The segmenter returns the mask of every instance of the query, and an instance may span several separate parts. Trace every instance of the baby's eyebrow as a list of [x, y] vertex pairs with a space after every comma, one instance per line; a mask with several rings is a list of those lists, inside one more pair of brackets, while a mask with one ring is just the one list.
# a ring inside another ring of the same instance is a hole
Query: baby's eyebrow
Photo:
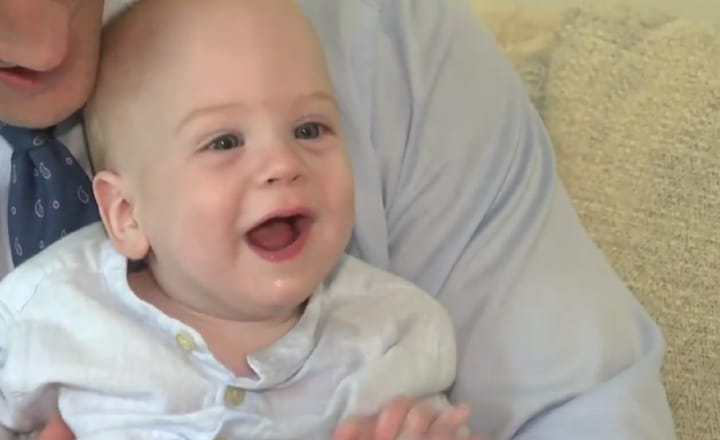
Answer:
[[338, 105], [334, 96], [326, 91], [322, 90], [319, 90], [314, 92], [306, 94], [300, 95], [295, 101], [296, 104], [302, 104], [306, 102], [313, 101], [326, 101], [330, 103], [333, 107], [338, 108]]
[[[196, 120], [217, 113], [230, 110], [241, 112], [249, 110], [250, 105], [246, 103], [237, 101], [209, 105], [194, 109], [181, 119], [177, 126], [175, 131], [179, 132], [183, 130], [185, 126], [191, 124]], [[292, 99], [290, 103], [290, 107], [299, 107], [308, 103], [318, 101], [329, 103], [335, 110], [339, 110], [339, 107], [334, 96], [330, 93], [324, 90], [318, 90], [308, 93], [301, 94]]]
[[232, 109], [241, 109], [249, 107], [245, 104], [240, 102], [229, 102], [227, 103], [223, 103], [210, 105], [194, 109], [181, 119], [176, 128], [176, 133], [182, 131], [186, 126], [191, 124], [196, 120], [217, 113]]

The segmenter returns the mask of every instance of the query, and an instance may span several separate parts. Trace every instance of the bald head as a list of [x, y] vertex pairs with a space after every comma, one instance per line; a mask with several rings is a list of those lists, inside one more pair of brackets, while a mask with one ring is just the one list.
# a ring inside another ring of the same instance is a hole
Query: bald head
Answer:
[[[151, 154], [149, 142], [158, 142], [145, 136], [148, 126], [170, 126], [183, 116], [177, 112], [189, 112], [193, 104], [201, 105], [203, 100], [209, 104], [224, 97], [217, 95], [217, 81], [223, 81], [230, 89], [236, 81], [285, 84], [298, 63], [315, 66], [321, 81], [331, 94], [323, 53], [311, 26], [294, 0], [140, 0], [116, 16], [104, 29], [97, 85], [86, 109], [87, 122], [91, 152], [96, 169], [125, 168], [140, 155]], [[206, 92], [194, 102], [185, 99], [184, 94], [193, 95], [200, 90]], [[226, 75], [231, 68], [238, 73], [233, 76]], [[235, 65], [228, 65], [228, 59], [236, 59]]]

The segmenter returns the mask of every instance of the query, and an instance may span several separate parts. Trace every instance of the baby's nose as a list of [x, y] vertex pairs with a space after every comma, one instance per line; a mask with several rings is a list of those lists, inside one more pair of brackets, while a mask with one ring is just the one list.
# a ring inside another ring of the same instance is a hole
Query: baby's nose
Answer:
[[268, 158], [265, 169], [261, 174], [261, 184], [268, 185], [272, 185], [293, 184], [302, 179], [305, 173], [305, 168], [301, 157], [295, 152], [291, 146], [280, 146], [273, 149], [272, 153]]

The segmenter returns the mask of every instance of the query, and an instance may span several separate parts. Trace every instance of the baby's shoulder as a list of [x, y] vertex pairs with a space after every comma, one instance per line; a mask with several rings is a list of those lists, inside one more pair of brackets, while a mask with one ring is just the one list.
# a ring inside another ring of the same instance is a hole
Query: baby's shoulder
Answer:
[[86, 292], [91, 291], [98, 292], [105, 282], [102, 276], [103, 266], [114, 251], [105, 234], [101, 224], [97, 223], [88, 226], [66, 236], [28, 260], [5, 276], [0, 282], [0, 301], [10, 313], [17, 314], [50, 295], [57, 304], [64, 303], [72, 300], [67, 293], [71, 291]]
[[354, 307], [364, 305], [368, 307], [383, 308], [401, 307], [405, 309], [423, 311], [441, 308], [439, 304], [432, 296], [410, 281], [385, 270], [376, 267], [349, 255], [345, 255], [332, 274], [325, 280], [324, 287], [329, 303], [335, 307], [346, 306]]
[[346, 368], [377, 374], [388, 366], [409, 365], [420, 362], [434, 374], [442, 374], [450, 378], [455, 366], [456, 346], [453, 325], [449, 314], [437, 300], [409, 281], [351, 257], [345, 257], [333, 275], [327, 281], [322, 299], [322, 317], [319, 330], [320, 340], [315, 354], [321, 365], [336, 368], [341, 364]]
[[359, 333], [367, 332], [376, 335], [384, 329], [405, 329], [449, 320], [446, 310], [434, 297], [411, 282], [387, 271], [380, 269], [351, 256], [344, 256], [342, 261], [324, 284], [324, 313], [327, 319], [334, 327], [343, 326], [358, 329]]

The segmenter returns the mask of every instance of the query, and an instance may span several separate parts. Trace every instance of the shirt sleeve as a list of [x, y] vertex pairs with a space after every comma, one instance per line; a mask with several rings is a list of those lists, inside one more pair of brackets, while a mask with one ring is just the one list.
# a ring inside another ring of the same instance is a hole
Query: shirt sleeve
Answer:
[[[17, 432], [29, 432], [32, 428], [30, 418], [24, 408], [23, 399], [18, 391], [20, 377], [17, 372], [12, 371], [9, 360], [11, 355], [16, 356], [13, 346], [17, 347], [18, 343], [22, 344], [14, 330], [15, 317], [4, 302], [0, 300], [0, 439], [21, 438]], [[8, 283], [7, 279], [0, 284], [0, 298], [8, 293]]]
[[[556, 174], [552, 149], [545, 130], [521, 83], [490, 36], [463, 2], [443, 0], [389, 0], [382, 2], [380, 33], [375, 50], [377, 72], [373, 88], [373, 139], [384, 167], [383, 194], [387, 215], [391, 269], [432, 293], [450, 310], [458, 337], [459, 361], [458, 377], [451, 398], [469, 403], [472, 408], [471, 431], [498, 439], [537, 440], [617, 439], [675, 439], [674, 429], [659, 371], [664, 342], [658, 328], [613, 271], [583, 229]], [[390, 146], [404, 145], [400, 152]]]
[[35, 317], [26, 319], [30, 306], [29, 301], [36, 291], [38, 274], [43, 272], [43, 264], [36, 264], [36, 271], [28, 270], [30, 266], [14, 270], [0, 281], [0, 428], [0, 440], [8, 436], [19, 439], [34, 438], [45, 422], [57, 414], [57, 389], [52, 386], [38, 388], [33, 375], [39, 371], [54, 368], [47, 365], [29, 365], [27, 353], [32, 350], [30, 341], [37, 342], [33, 330], [32, 322]]
[[[354, 303], [352, 309], [356, 315], [364, 309], [369, 312], [363, 323], [373, 329], [370, 334], [373, 342], [368, 345], [373, 350], [351, 378], [355, 392], [350, 400], [347, 415], [374, 414], [392, 398], [402, 395], [429, 399], [440, 408], [447, 408], [446, 392], [455, 380], [457, 352], [453, 326], [450, 316], [443, 307], [411, 283], [394, 276], [383, 274], [377, 278], [383, 281], [371, 287], [363, 286], [370, 292], [365, 292], [361, 302]], [[373, 321], [374, 317], [381, 317], [379, 321]]]

